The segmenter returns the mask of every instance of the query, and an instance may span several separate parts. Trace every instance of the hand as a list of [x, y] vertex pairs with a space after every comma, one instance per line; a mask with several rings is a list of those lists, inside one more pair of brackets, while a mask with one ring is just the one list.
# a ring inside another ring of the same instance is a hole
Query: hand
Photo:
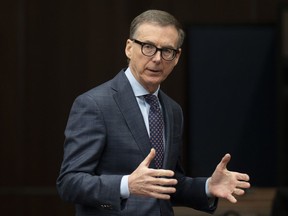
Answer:
[[236, 172], [232, 172], [226, 169], [227, 165], [231, 158], [230, 154], [226, 154], [222, 159], [220, 163], [217, 166], [213, 174], [208, 180], [208, 189], [211, 195], [216, 196], [214, 197], [224, 198], [228, 200], [233, 203], [236, 203], [237, 201], [234, 195], [242, 195], [245, 193], [244, 189], [246, 189], [250, 187], [249, 180], [249, 176], [246, 174]]
[[155, 198], [160, 199], [170, 199], [170, 194], [176, 192], [176, 189], [172, 186], [177, 184], [177, 179], [167, 178], [166, 177], [174, 177], [174, 172], [170, 170], [158, 169], [153, 169], [149, 168], [150, 162], [154, 159], [155, 155], [155, 149], [152, 148], [148, 156], [144, 160], [137, 168], [128, 178], [128, 185], [130, 193], [135, 195], [146, 196]]

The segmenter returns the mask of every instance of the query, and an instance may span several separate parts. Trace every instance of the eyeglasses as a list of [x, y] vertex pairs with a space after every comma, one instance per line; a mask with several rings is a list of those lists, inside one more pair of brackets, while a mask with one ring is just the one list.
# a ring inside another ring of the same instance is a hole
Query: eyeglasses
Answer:
[[142, 54], [148, 57], [151, 57], [153, 56], [158, 52], [156, 51], [160, 51], [161, 56], [164, 60], [168, 61], [172, 61], [176, 56], [179, 52], [180, 51], [175, 49], [169, 48], [159, 48], [152, 44], [143, 42], [140, 41], [135, 39], [130, 39], [134, 42], [140, 45], [141, 45], [141, 50]]

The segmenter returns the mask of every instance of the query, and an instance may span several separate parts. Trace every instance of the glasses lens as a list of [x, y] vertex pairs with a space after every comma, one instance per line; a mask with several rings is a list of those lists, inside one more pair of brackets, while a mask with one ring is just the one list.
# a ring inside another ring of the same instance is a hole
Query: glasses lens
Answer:
[[142, 49], [143, 54], [147, 56], [153, 56], [156, 52], [157, 48], [153, 45], [149, 44], [143, 44]]
[[169, 60], [173, 60], [176, 54], [175, 50], [169, 49], [163, 49], [162, 52], [162, 58], [169, 61]]

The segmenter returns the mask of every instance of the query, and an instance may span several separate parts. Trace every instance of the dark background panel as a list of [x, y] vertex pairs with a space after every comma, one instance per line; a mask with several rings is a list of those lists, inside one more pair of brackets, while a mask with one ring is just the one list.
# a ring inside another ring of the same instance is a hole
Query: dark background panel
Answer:
[[214, 168], [211, 164], [216, 164], [225, 153], [230, 153], [233, 159], [228, 167], [234, 170], [250, 173], [251, 181], [254, 186], [276, 186], [277, 169], [276, 152], [277, 148], [276, 129], [276, 95], [277, 91], [276, 84], [276, 27], [264, 26], [196, 26], [188, 29], [189, 55], [189, 99], [190, 131], [189, 162], [193, 175], [207, 176], [213, 172]]

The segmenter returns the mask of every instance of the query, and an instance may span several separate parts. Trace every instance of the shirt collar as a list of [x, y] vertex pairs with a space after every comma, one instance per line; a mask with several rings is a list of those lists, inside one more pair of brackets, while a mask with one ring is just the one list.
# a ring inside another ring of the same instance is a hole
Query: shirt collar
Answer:
[[[134, 94], [136, 97], [143, 96], [149, 94], [149, 93], [136, 79], [132, 73], [129, 67], [128, 67], [126, 71], [125, 70], [125, 74], [129, 82], [132, 87]], [[158, 94], [160, 87], [160, 85], [158, 88], [153, 94], [157, 96], [158, 98]]]

